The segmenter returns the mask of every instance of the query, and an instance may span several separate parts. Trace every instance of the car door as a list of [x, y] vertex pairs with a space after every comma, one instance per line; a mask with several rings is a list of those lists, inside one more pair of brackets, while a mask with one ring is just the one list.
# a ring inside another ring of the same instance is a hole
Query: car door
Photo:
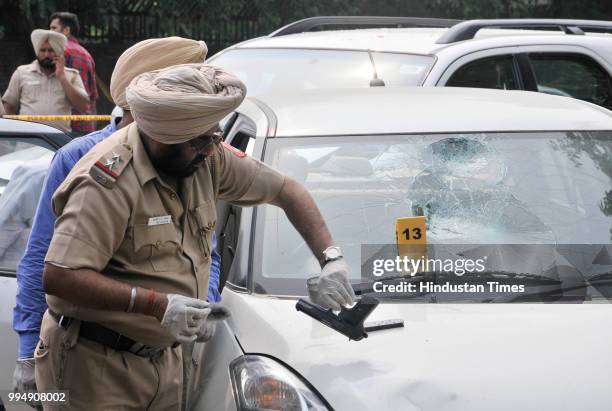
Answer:
[[[230, 276], [238, 242], [239, 228], [242, 211], [241, 207], [235, 206], [219, 200], [217, 208], [217, 236], [218, 240], [217, 249], [221, 257], [221, 268], [219, 288], [221, 291]], [[227, 128], [225, 143], [236, 149], [244, 152], [252, 156], [255, 145], [256, 127], [254, 122], [246, 116], [237, 114], [230, 127]], [[242, 270], [234, 271], [232, 278], [232, 284], [241, 288], [247, 288], [247, 279], [246, 272]]]
[[520, 70], [516, 56], [513, 54], [502, 54], [504, 55], [491, 56], [482, 58], [468, 62], [463, 65], [452, 74], [445, 85], [448, 87], [464, 87], [485, 88], [509, 90], [519, 90], [524, 88], [522, 82]]
[[612, 69], [604, 58], [594, 51], [581, 46], [537, 45], [532, 46], [521, 46], [480, 51], [463, 56], [449, 65], [437, 82], [436, 86], [489, 88], [496, 89], [537, 91], [555, 95], [578, 98], [610, 109], [612, 105], [612, 86], [611, 73]]
[[531, 87], [526, 87], [527, 90], [543, 92], [550, 94], [577, 98], [612, 110], [612, 79], [609, 72], [595, 59], [583, 53], [571, 52], [547, 52], [535, 51], [520, 54], [519, 58], [525, 62], [523, 74], [524, 78], [531, 77]]
[[520, 63], [516, 56], [521, 49], [517, 47], [502, 47], [499, 48], [475, 51], [460, 56], [452, 55], [440, 59], [437, 64], [446, 64], [446, 68], [440, 68], [431, 74], [436, 77], [428, 78], [428, 83], [436, 86], [490, 88], [496, 89], [519, 90], [524, 89], [521, 72]]
[[17, 352], [17, 336], [12, 327], [13, 310], [17, 290], [16, 277], [16, 267], [23, 254], [34, 216], [47, 170], [55, 151], [62, 145], [69, 141], [69, 137], [62, 133], [51, 134], [43, 133], [20, 133], [19, 128], [35, 128], [29, 123], [6, 120], [0, 120], [0, 347], [0, 389], [9, 389], [12, 385], [12, 378]]

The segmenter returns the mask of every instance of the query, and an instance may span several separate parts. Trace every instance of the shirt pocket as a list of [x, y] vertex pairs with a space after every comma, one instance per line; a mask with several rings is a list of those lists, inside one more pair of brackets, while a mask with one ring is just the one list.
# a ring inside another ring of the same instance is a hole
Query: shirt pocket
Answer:
[[[28, 80], [23, 82], [21, 93], [22, 93], [22, 98], [30, 102], [36, 102], [39, 98], [41, 86], [41, 82], [38, 80]], [[43, 113], [46, 114], [48, 113]]]
[[136, 224], [134, 227], [133, 241], [134, 245], [135, 261], [148, 262], [154, 271], [170, 271], [178, 269], [180, 262], [180, 254], [181, 250], [178, 232], [173, 224], [166, 224], [150, 226], [147, 224]]
[[204, 203], [191, 211], [195, 225], [194, 223], [195, 236], [198, 240], [202, 254], [206, 258], [210, 258], [211, 249], [212, 233], [216, 223], [216, 207], [212, 204], [208, 203]]
[[51, 93], [52, 98], [56, 99], [56, 101], [64, 101], [68, 104], [70, 104], [65, 92], [62, 86], [60, 81], [56, 81], [51, 81], [49, 85], [50, 95]]

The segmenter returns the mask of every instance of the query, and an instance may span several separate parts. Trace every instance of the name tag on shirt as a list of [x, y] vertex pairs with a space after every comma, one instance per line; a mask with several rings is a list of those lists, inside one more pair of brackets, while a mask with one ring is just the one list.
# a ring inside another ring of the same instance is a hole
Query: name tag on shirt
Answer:
[[171, 222], [171, 218], [170, 214], [165, 216], [151, 217], [148, 221], [148, 226], [155, 226], [159, 225], [170, 224]]

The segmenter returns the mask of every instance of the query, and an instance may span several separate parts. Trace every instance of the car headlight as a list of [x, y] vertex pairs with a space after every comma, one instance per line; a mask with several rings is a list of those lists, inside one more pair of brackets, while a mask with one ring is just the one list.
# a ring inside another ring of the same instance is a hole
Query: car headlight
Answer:
[[230, 373], [238, 410], [245, 411], [279, 410], [302, 411], [310, 411], [329, 410], [322, 399], [310, 387], [291, 371], [277, 361], [267, 357], [256, 355], [244, 355], [234, 360], [230, 365]]

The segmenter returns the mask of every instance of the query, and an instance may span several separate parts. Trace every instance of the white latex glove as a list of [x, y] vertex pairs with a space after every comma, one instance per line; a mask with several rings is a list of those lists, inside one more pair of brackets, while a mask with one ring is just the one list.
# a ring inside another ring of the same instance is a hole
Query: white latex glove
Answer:
[[193, 342], [197, 337], [197, 333], [206, 321], [211, 311], [209, 303], [205, 301], [175, 294], [169, 294], [167, 307], [161, 322], [161, 325], [165, 328], [175, 337], [177, 342], [184, 343]]
[[216, 330], [216, 321], [209, 321], [211, 320], [204, 322], [200, 329], [197, 333], [197, 342], [206, 342], [210, 340], [213, 336]]
[[[13, 377], [13, 391], [20, 393], [37, 392], [37, 389], [35, 379], [35, 358], [28, 358], [24, 359], [17, 359], [16, 366]], [[36, 405], [32, 403], [28, 403], [32, 408], [41, 409], [40, 405]]]
[[231, 312], [226, 307], [219, 304], [211, 304], [210, 308], [211, 312], [197, 333], [197, 342], [206, 342], [212, 338], [216, 330], [216, 322], [223, 321], [231, 316]]
[[348, 278], [348, 267], [343, 258], [331, 261], [325, 264], [319, 277], [308, 278], [307, 283], [310, 300], [314, 303], [324, 308], [330, 308], [333, 310], [339, 310], [344, 306], [352, 305], [355, 300], [355, 295]]

